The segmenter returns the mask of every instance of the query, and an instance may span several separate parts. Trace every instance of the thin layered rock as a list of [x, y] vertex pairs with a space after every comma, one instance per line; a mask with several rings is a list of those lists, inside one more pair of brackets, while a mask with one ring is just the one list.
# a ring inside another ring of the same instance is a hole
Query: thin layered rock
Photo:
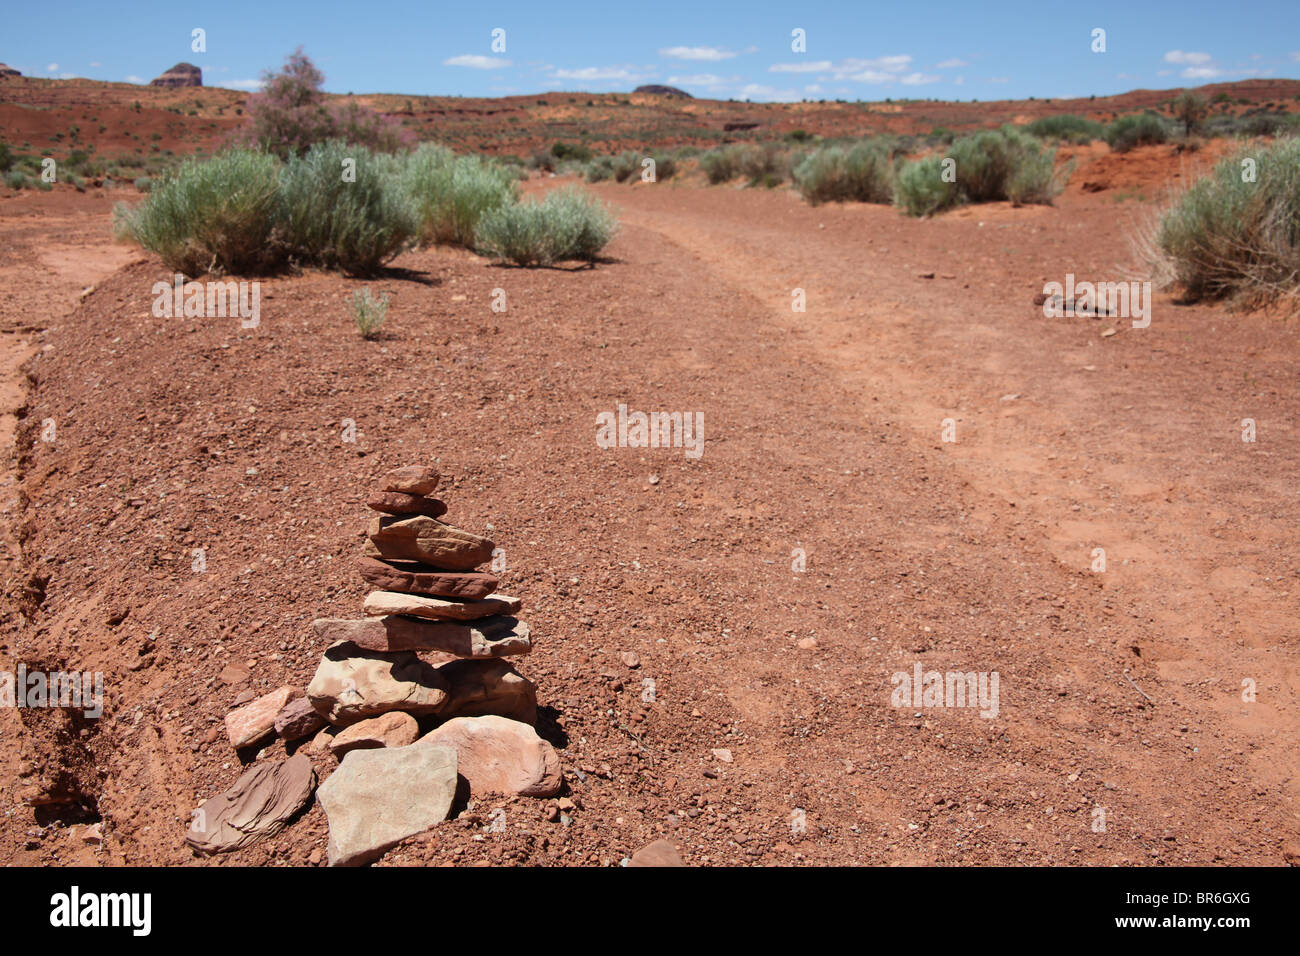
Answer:
[[495, 592], [500, 580], [493, 575], [480, 572], [446, 572], [428, 565], [411, 562], [394, 563], [363, 557], [357, 566], [362, 579], [379, 589], [413, 594], [470, 599], [481, 599]]
[[360, 619], [318, 619], [312, 623], [316, 634], [330, 643], [348, 642], [364, 650], [387, 652], [410, 651], [436, 651], [462, 658], [486, 659], [526, 654], [531, 651], [531, 632], [528, 625], [512, 617], [490, 617], [471, 622], [435, 621], [398, 616]]
[[497, 594], [478, 600], [462, 601], [419, 595], [411, 595], [393, 591], [374, 591], [366, 599], [363, 606], [364, 613], [373, 616], [402, 615], [439, 620], [472, 620], [494, 615], [512, 615], [520, 609], [521, 602], [518, 598]]

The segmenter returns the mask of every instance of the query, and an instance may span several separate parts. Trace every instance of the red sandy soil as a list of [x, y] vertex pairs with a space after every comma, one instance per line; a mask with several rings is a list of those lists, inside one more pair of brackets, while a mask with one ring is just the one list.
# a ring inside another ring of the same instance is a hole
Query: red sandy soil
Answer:
[[[356, 99], [399, 120], [423, 140], [437, 140], [460, 150], [527, 156], [558, 141], [582, 142], [599, 153], [637, 147], [712, 146], [731, 141], [771, 141], [798, 130], [826, 138], [886, 133], [924, 135], [939, 127], [962, 131], [1011, 123], [1023, 124], [1047, 115], [1075, 114], [1106, 122], [1120, 115], [1152, 109], [1164, 112], [1181, 89], [1133, 91], [1110, 97], [973, 102], [935, 101], [768, 103], [690, 99], [643, 94], [552, 93], [497, 98], [429, 97], [382, 94], [359, 95]], [[58, 153], [75, 145], [95, 144], [101, 154], [213, 151], [240, 125], [248, 94], [219, 88], [171, 89], [87, 80], [55, 80], [21, 77], [0, 79], [0, 139]], [[1213, 104], [1211, 115], [1236, 114], [1263, 107], [1300, 112], [1300, 80], [1254, 79], [1199, 87], [1196, 91], [1210, 100], [1225, 92], [1233, 102]], [[728, 132], [727, 125], [753, 127]]]
[[[390, 466], [435, 459], [449, 476], [450, 520], [506, 548], [503, 591], [521, 596], [538, 645], [518, 666], [539, 685], [543, 731], [560, 749], [573, 821], [548, 820], [544, 801], [480, 799], [465, 815], [389, 852], [383, 863], [614, 864], [656, 837], [672, 839], [689, 864], [1280, 864], [1297, 858], [1297, 528], [1295, 388], [1300, 362], [1294, 322], [1157, 298], [1150, 329], [1111, 319], [1048, 319], [1030, 302], [1046, 280], [1124, 278], [1135, 224], [1151, 213], [1120, 187], [1158, 189], [1210, 155], [1150, 146], [1119, 158], [1085, 154], [1056, 207], [975, 206], [924, 222], [879, 205], [808, 207], [791, 192], [679, 186], [599, 186], [624, 223], [607, 262], [593, 269], [513, 270], [450, 249], [406, 253], [372, 288], [393, 295], [383, 339], [361, 341], [342, 303], [359, 281], [321, 272], [263, 281], [261, 327], [242, 331], [237, 320], [154, 319], [151, 286], [168, 273], [155, 257], [107, 242], [108, 197], [67, 191], [0, 200], [0, 262], [7, 355], [29, 358], [19, 404], [8, 567], [0, 665], [104, 671], [109, 701], [99, 722], [34, 709], [0, 714], [1, 860], [16, 863], [191, 863], [183, 838], [192, 808], [243, 772], [219, 727], [236, 695], [307, 683], [323, 650], [308, 624], [316, 616], [358, 616], [366, 589], [356, 573], [371, 481]], [[705, 453], [596, 447], [596, 414], [623, 402], [635, 409], [704, 412]], [[891, 675], [920, 662], [928, 669], [999, 672], [1001, 713], [891, 707]], [[316, 804], [279, 836], [216, 864], [307, 863], [321, 859], [328, 830]], [[103, 850], [83, 846], [81, 826], [102, 819]], [[216, 676], [233, 661], [252, 674], [230, 686]], [[495, 807], [506, 808], [504, 833], [482, 827]], [[1258, 443], [1240, 441], [1244, 417], [1258, 422]], [[490, 311], [493, 289], [507, 290], [508, 313]], [[807, 313], [791, 312], [793, 288], [807, 291]], [[1108, 570], [1091, 572], [1093, 548], [1106, 548]], [[807, 551], [807, 572], [792, 573], [792, 549]], [[340, 441], [344, 419], [356, 421], [357, 444]], [[191, 571], [193, 549], [206, 549], [207, 572]], [[1094, 808], [1106, 809], [1107, 831], [1092, 832]], [[1257, 682], [1258, 700], [1243, 702], [1242, 680]], [[950, 417], [959, 441], [939, 440]], [[75, 803], [31, 806], [51, 794]], [[322, 777], [334, 758], [312, 755]], [[39, 440], [50, 417], [58, 440]]]

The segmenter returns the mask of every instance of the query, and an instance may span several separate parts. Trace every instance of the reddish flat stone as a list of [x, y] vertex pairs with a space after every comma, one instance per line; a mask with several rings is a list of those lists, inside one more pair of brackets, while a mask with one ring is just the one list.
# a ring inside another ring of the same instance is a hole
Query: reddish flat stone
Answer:
[[512, 617], [494, 616], [470, 622], [436, 621], [397, 616], [360, 619], [316, 619], [312, 625], [319, 637], [330, 644], [346, 641], [369, 651], [393, 652], [400, 651], [439, 651], [463, 658], [492, 658], [530, 653], [531, 649], [530, 630], [527, 624]]
[[277, 735], [287, 741], [297, 740], [315, 733], [326, 725], [326, 721], [313, 707], [308, 699], [304, 696], [291, 701], [284, 706], [274, 720], [274, 728]]
[[382, 478], [381, 490], [421, 496], [427, 495], [436, 489], [441, 477], [438, 471], [432, 467], [411, 465], [397, 468], [389, 472]]
[[494, 546], [492, 541], [454, 527], [426, 516], [418, 515], [409, 517], [374, 517], [368, 532], [370, 541], [384, 558], [418, 561], [455, 571], [470, 571], [491, 558]]
[[378, 492], [371, 495], [367, 501], [367, 506], [376, 511], [390, 515], [424, 515], [436, 518], [446, 513], [447, 507], [445, 503], [438, 499], [395, 492]]
[[225, 719], [227, 734], [233, 746], [237, 749], [250, 745], [273, 733], [275, 719], [288, 702], [293, 693], [293, 688], [286, 686], [263, 696], [239, 708], [228, 713]]
[[376, 587], [386, 590], [434, 596], [479, 599], [493, 593], [499, 585], [499, 579], [493, 575], [479, 572], [448, 572], [423, 564], [410, 562], [401, 564], [390, 563], [370, 558], [362, 558], [358, 566], [362, 579]]

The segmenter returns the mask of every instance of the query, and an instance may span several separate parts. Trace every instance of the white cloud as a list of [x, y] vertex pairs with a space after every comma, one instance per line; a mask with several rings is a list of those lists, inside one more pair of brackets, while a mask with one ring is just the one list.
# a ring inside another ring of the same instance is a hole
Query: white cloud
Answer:
[[1213, 79], [1224, 75], [1224, 71], [1216, 67], [1188, 67], [1181, 72], [1181, 77], [1188, 79]]
[[752, 45], [745, 47], [742, 52], [746, 54], [754, 54], [759, 52], [759, 47]]
[[1295, 61], [1300, 62], [1300, 51], [1290, 53], [1290, 58]]
[[696, 61], [706, 61], [715, 62], [735, 57], [735, 53], [713, 47], [698, 47], [676, 46], [658, 50], [660, 55], [671, 58]]
[[744, 99], [754, 99], [774, 101], [794, 101], [800, 98], [794, 90], [788, 89], [779, 89], [762, 84], [750, 83], [740, 88], [737, 92], [738, 97]]
[[453, 57], [443, 61], [443, 66], [452, 66], [467, 67], [477, 69], [496, 69], [510, 66], [512, 61], [502, 58], [467, 54]]
[[102, 67], [102, 62], [92, 62], [88, 65], [92, 68], [98, 68]]
[[1009, 82], [1009, 77], [991, 77], [987, 81], [991, 83], [1004, 84]]
[[58, 71], [59, 67], [58, 63], [49, 63], [46, 68], [46, 72], [53, 73]]
[[260, 90], [264, 85], [264, 81], [260, 79], [242, 79], [244, 80], [224, 81], [215, 85], [222, 88], [226, 88], [242, 90]]
[[874, 84], [891, 84], [895, 82], [913, 85], [936, 82], [942, 77], [908, 71], [914, 58], [909, 55], [890, 55], [875, 58], [847, 58], [837, 63], [828, 60], [775, 64], [769, 67], [769, 72], [796, 73], [819, 73], [835, 80]]
[[953, 84], [959, 86], [964, 85], [964, 76], [959, 76], [953, 80]]
[[134, 75], [129, 75], [125, 78], [125, 82], [135, 84], [144, 84], [146, 81], [142, 78], [138, 76]]
[[823, 88], [818, 84], [809, 84], [804, 87], [804, 92], [811, 94], [819, 94], [823, 92]]
[[68, 80], [77, 78], [81, 78], [79, 74], [63, 72], [65, 73], [59, 73], [58, 78], [62, 80]]
[[713, 87], [724, 85], [727, 81], [723, 78], [714, 74], [694, 74], [692, 75], [679, 75], [669, 76], [665, 83], [672, 85], [683, 85]]
[[945, 60], [937, 64], [936, 68], [941, 69], [947, 69], [964, 67], [970, 65], [965, 61], [955, 58], [951, 59]]
[[824, 60], [801, 63], [790, 63], [774, 64], [768, 68], [769, 72], [794, 73], [819, 72], [829, 72], [834, 68], [831, 61]]
[[1164, 54], [1164, 62], [1182, 65], [1201, 65], [1209, 63], [1213, 59], [1210, 54], [1202, 52], [1188, 52], [1177, 50], [1172, 50]]
[[554, 78], [588, 82], [593, 81], [615, 81], [634, 82], [648, 78], [654, 74], [638, 73], [627, 67], [587, 67], [578, 69], [556, 69], [553, 73]]

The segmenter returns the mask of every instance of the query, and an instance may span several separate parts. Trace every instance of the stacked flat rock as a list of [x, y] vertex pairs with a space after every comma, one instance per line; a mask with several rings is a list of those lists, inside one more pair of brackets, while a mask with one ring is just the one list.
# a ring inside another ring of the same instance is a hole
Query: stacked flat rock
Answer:
[[[494, 542], [442, 521], [447, 505], [433, 496], [441, 477], [432, 467], [410, 466], [389, 471], [365, 503], [374, 513], [358, 568], [362, 578], [376, 589], [365, 598], [362, 619], [316, 619], [313, 629], [330, 646], [306, 693], [313, 708], [333, 726], [348, 726], [398, 710], [417, 718], [432, 716], [444, 721], [457, 717], [499, 716], [532, 724], [536, 723], [536, 688], [501, 658], [526, 654], [532, 649], [529, 626], [514, 616], [522, 606], [519, 598], [497, 593], [498, 577], [477, 569], [492, 558]], [[436, 667], [418, 657], [421, 652], [435, 652], [459, 659]]]

